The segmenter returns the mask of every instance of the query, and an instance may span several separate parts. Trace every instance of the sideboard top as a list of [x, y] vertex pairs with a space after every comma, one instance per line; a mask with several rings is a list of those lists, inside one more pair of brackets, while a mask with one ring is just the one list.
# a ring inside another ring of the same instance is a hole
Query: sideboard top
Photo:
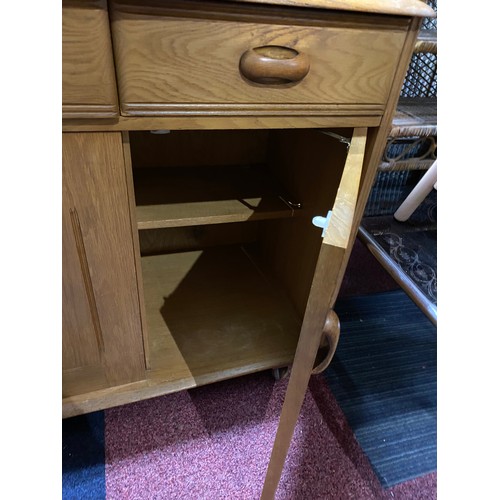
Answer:
[[236, 0], [242, 3], [250, 3], [271, 4], [285, 6], [301, 7], [351, 11], [372, 13], [422, 17], [435, 17], [435, 11], [428, 5], [420, 0]]

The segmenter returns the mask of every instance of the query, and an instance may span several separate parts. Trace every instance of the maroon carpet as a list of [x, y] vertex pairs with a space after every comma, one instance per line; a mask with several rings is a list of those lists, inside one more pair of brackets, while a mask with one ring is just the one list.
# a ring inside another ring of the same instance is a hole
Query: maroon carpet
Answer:
[[[110, 499], [238, 499], [245, 500], [258, 499], [262, 487], [288, 380], [275, 383], [269, 373], [261, 373], [116, 408], [105, 411], [106, 475], [106, 496]], [[436, 474], [431, 474], [384, 491], [380, 485], [368, 461], [355, 439], [342, 412], [322, 378], [318, 376], [312, 378], [276, 496], [276, 500], [331, 499], [412, 499], [436, 499]]]

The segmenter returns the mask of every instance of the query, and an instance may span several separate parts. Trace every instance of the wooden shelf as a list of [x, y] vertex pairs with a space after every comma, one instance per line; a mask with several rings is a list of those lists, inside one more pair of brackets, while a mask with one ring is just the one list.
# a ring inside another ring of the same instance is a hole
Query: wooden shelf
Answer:
[[240, 246], [223, 246], [205, 250], [141, 257], [150, 354], [149, 384], [161, 383], [167, 393], [170, 388], [179, 390], [269, 368], [284, 366], [292, 362], [301, 325], [301, 321], [287, 297], [275, 283], [261, 272], [244, 248]]
[[279, 189], [268, 177], [264, 166], [225, 166], [223, 167], [195, 167], [137, 168], [134, 172], [137, 223], [139, 229], [148, 229], [225, 223], [291, 217], [295, 213], [280, 197]]

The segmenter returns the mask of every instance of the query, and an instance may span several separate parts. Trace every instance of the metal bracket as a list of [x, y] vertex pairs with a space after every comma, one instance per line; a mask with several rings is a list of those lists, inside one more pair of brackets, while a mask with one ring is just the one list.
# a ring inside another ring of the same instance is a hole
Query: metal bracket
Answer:
[[288, 199], [288, 197], [286, 197], [279, 195], [279, 199], [281, 200], [292, 209], [300, 209], [302, 208], [302, 204], [299, 202], [294, 202]]
[[348, 150], [351, 144], [351, 139], [345, 137], [335, 133], [328, 131], [324, 130], [320, 130], [320, 132], [324, 134], [334, 138], [338, 140], [342, 143], [346, 144], [347, 148]]
[[286, 204], [291, 211], [292, 211], [292, 216], [296, 215], [295, 214], [295, 210], [299, 210], [302, 208], [302, 204], [299, 202], [295, 202], [291, 201], [289, 196], [278, 195], [279, 199], [285, 204]]

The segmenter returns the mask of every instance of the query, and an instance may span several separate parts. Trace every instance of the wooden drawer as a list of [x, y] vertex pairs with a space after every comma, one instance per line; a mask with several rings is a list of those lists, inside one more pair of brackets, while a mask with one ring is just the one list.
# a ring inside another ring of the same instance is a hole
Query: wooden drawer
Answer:
[[237, 5], [237, 10], [230, 4], [189, 1], [139, 0], [117, 0], [110, 3], [116, 66], [122, 114], [130, 116], [191, 114], [268, 115], [340, 115], [359, 114], [379, 115], [383, 112], [408, 28], [408, 18], [346, 13], [335, 11], [281, 8], [274, 6]]
[[110, 118], [118, 115], [118, 106], [116, 85], [108, 14], [106, 0], [63, 0], [62, 19], [62, 106], [63, 118]]

